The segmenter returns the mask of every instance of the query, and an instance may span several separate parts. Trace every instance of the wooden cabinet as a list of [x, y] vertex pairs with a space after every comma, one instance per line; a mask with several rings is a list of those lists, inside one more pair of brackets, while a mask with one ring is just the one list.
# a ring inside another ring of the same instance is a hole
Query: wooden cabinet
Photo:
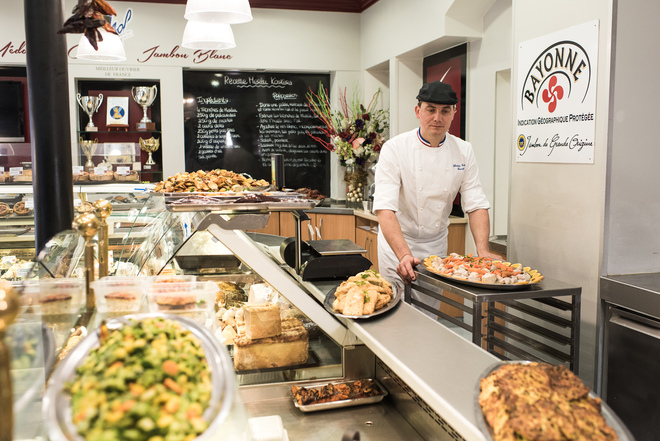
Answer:
[[[266, 234], [275, 235], [280, 235], [280, 215], [285, 213], [280, 213], [275, 212], [270, 214], [270, 216], [266, 226], [264, 228], [257, 230], [248, 230], [248, 231]], [[288, 213], [286, 213], [290, 216], [292, 216]]]
[[379, 271], [378, 264], [377, 236], [377, 232], [365, 227], [356, 227], [356, 244], [361, 247], [367, 250], [365, 257], [372, 262], [371, 270]]
[[[301, 232], [302, 240], [310, 240], [309, 224], [311, 225], [315, 235], [312, 239], [318, 239], [317, 232], [317, 228], [321, 235], [321, 238], [326, 240], [337, 239], [348, 239], [355, 242], [355, 216], [351, 215], [319, 213], [307, 213], [311, 220], [301, 222]], [[295, 221], [293, 215], [287, 212], [282, 212], [280, 215], [280, 235], [286, 237], [293, 237], [295, 234]]]

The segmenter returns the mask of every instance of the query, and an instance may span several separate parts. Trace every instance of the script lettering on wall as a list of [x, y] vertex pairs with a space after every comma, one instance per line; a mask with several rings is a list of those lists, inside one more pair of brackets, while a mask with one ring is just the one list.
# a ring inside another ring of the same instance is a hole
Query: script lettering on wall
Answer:
[[253, 178], [271, 180], [271, 154], [280, 153], [284, 155], [285, 171], [285, 185], [290, 188], [311, 187], [329, 194], [329, 152], [312, 139], [306, 132], [321, 136], [316, 119], [306, 104], [305, 95], [309, 88], [316, 89], [320, 81], [327, 88], [330, 75], [322, 74], [184, 71], [184, 97], [186, 170], [223, 168], [242, 173], [249, 173]]

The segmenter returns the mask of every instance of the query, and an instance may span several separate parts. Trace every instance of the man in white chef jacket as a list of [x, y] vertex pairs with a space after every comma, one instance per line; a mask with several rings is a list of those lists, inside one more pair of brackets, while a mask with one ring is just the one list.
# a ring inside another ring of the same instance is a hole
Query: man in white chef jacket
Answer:
[[470, 143], [448, 133], [452, 121], [456, 112], [457, 95], [448, 84], [435, 81], [423, 85], [417, 97], [418, 103], [415, 107], [415, 113], [420, 122], [419, 128], [396, 136], [385, 143], [380, 154], [375, 176], [375, 190], [373, 210], [377, 215], [379, 224], [378, 243], [379, 268], [382, 275], [389, 280], [410, 283], [415, 279], [413, 268], [430, 255], [444, 256], [447, 252], [447, 238], [450, 214], [455, 197], [460, 191], [463, 210], [468, 213], [469, 225], [474, 238], [479, 256], [497, 257], [489, 252], [488, 246], [490, 230], [488, 210], [490, 205], [482, 189], [478, 174], [478, 166]]

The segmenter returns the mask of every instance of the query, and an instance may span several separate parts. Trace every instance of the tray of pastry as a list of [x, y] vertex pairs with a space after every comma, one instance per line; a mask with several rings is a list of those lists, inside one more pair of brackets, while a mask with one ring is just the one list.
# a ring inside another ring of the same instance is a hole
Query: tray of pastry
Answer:
[[190, 195], [184, 198], [165, 199], [167, 210], [174, 212], [215, 211], [242, 212], [245, 211], [284, 211], [312, 209], [317, 205], [317, 201], [305, 199], [294, 193], [286, 193], [281, 195], [277, 192], [259, 193], [245, 193], [234, 196], [228, 196]]
[[303, 412], [312, 412], [361, 405], [378, 403], [384, 399], [388, 394], [387, 390], [383, 387], [374, 379], [363, 379], [359, 380], [344, 380], [332, 382], [328, 381], [308, 384], [301, 386], [292, 386], [293, 405]]
[[[574, 374], [562, 365], [554, 366], [546, 363], [521, 360], [495, 362], [484, 371], [476, 385], [475, 396], [475, 406], [477, 425], [488, 440], [497, 441], [508, 439], [545, 439], [565, 440], [574, 439], [590, 439], [630, 441], [635, 440], [627, 428], [607, 404], [598, 397]], [[489, 422], [497, 421], [497, 431]], [[547, 421], [547, 424], [539, 424], [538, 421]]]

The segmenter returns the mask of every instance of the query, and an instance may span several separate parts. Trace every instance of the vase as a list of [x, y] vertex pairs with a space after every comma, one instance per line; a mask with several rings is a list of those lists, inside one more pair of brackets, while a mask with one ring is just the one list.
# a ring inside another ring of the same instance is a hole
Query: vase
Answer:
[[344, 180], [347, 185], [346, 205], [350, 208], [362, 208], [363, 206], [362, 202], [365, 200], [365, 195], [367, 188], [367, 184], [368, 172], [366, 167], [355, 164], [346, 167], [344, 175]]

